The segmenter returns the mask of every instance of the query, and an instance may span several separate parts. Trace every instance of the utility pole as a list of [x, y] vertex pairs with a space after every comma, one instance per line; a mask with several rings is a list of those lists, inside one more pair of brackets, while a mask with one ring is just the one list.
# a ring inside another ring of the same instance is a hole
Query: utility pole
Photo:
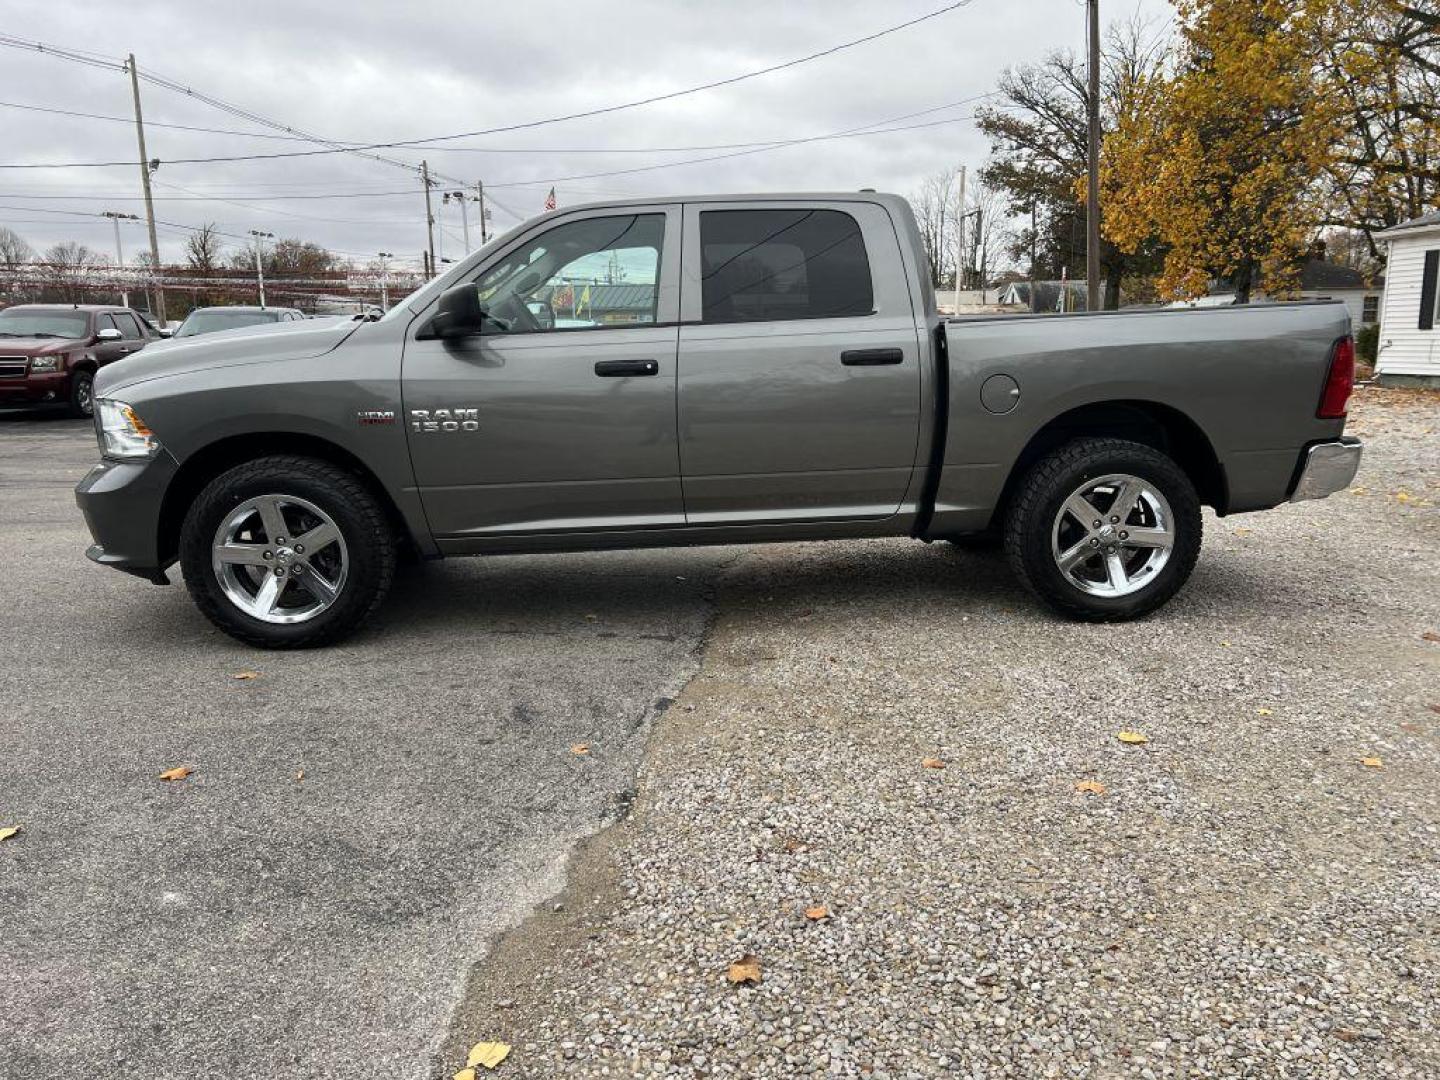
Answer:
[[393, 257], [392, 253], [379, 251], [378, 256], [381, 261], [381, 303], [382, 311], [388, 311], [389, 307], [388, 298], [388, 260]]
[[[150, 179], [151, 163], [147, 155], [135, 57], [133, 53], [128, 55], [127, 63], [131, 79], [143, 191], [148, 226], [151, 261], [151, 273], [156, 279], [156, 309], [153, 314], [161, 326], [166, 323], [165, 297], [164, 288], [159, 279], [160, 264]], [[154, 165], [158, 166], [158, 158]]]
[[482, 246], [488, 242], [487, 225], [488, 212], [485, 204], [484, 187], [483, 182], [477, 182], [480, 229]]
[[274, 238], [272, 233], [251, 229], [250, 233], [255, 239], [255, 261], [259, 294], [259, 305], [263, 309], [266, 305], [265, 287], [263, 273], [263, 239], [268, 238]]
[[427, 279], [435, 274], [435, 253], [434, 220], [431, 199], [431, 182], [428, 171], [428, 163], [422, 160], [421, 167], [422, 182], [424, 186], [425, 203], [427, 222], [427, 246], [428, 258], [426, 275]]
[[[111, 219], [114, 227], [117, 266], [123, 270], [124, 262], [119, 224], [121, 220], [140, 220], [136, 214], [106, 211], [102, 215]], [[124, 287], [122, 273], [121, 306], [129, 307], [128, 289]]]
[[1099, 180], [1101, 139], [1100, 118], [1100, 33], [1099, 0], [1087, 0], [1088, 30], [1088, 114], [1087, 278], [1088, 310], [1093, 312], [1101, 309], [1100, 262], [1100, 189]]
[[962, 270], [964, 261], [965, 203], [967, 172], [966, 166], [961, 165], [959, 169], [958, 205], [956, 215], [955, 279], [954, 312], [958, 316], [962, 284]]

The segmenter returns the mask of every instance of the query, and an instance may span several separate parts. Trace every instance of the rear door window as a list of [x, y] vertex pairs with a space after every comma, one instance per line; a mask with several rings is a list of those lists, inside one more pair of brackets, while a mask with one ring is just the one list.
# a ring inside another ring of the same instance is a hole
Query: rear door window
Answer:
[[124, 338], [129, 339], [140, 339], [144, 336], [138, 323], [134, 316], [127, 312], [114, 312], [113, 317]]
[[710, 210], [700, 213], [702, 319], [707, 323], [795, 320], [873, 315], [874, 293], [868, 258], [858, 222], [848, 213], [827, 209]]

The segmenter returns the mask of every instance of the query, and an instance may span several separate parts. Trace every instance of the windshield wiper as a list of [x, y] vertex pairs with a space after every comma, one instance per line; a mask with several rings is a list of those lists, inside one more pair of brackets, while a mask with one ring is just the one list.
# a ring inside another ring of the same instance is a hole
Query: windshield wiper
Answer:
[[35, 338], [61, 338], [67, 336], [58, 333], [50, 332], [34, 332], [28, 335], [29, 336]]

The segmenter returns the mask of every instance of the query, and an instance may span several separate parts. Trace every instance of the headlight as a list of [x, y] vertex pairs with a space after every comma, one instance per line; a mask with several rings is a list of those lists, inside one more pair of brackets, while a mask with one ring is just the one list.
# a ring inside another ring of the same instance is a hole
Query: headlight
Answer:
[[34, 357], [30, 362], [30, 373], [47, 373], [59, 371], [62, 360], [60, 356]]
[[119, 401], [99, 398], [95, 403], [95, 416], [101, 451], [105, 457], [125, 459], [146, 459], [154, 456], [161, 448], [160, 442], [129, 405]]

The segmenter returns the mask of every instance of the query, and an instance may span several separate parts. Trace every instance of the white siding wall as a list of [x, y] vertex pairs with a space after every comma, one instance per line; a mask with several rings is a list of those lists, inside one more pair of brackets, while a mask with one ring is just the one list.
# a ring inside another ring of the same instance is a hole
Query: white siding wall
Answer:
[[1399, 237], [1392, 240], [1386, 271], [1386, 286], [1382, 309], [1377, 373], [1396, 375], [1440, 375], [1440, 327], [1428, 331], [1418, 329], [1424, 259], [1426, 250], [1440, 248], [1440, 230], [1427, 230], [1421, 235]]

